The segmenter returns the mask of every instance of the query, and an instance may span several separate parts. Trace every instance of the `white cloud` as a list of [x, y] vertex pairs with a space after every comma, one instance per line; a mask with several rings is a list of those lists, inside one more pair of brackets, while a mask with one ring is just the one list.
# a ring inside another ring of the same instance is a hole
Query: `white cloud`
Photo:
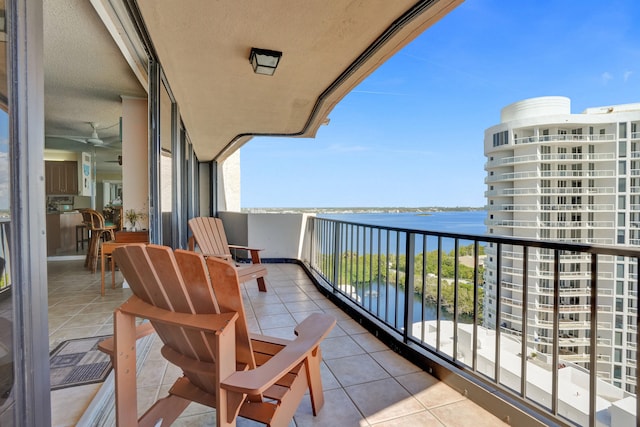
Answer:
[[630, 77], [633, 73], [633, 71], [628, 70], [626, 71], [625, 71], [623, 76], [624, 82], [627, 82]]
[[612, 74], [608, 72], [603, 72], [605, 73], [602, 73], [601, 77], [604, 84], [607, 84], [609, 80], [613, 79], [613, 75]]

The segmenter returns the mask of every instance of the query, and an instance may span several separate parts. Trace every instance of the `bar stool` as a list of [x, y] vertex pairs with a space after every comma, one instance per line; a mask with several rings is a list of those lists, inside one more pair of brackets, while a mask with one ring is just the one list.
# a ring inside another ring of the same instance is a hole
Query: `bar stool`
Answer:
[[85, 264], [90, 269], [92, 273], [95, 273], [97, 269], [97, 264], [100, 248], [100, 240], [102, 239], [115, 240], [115, 233], [116, 225], [106, 223], [101, 213], [92, 209], [86, 209], [86, 211], [90, 217], [89, 231], [91, 232], [87, 257]]
[[80, 246], [84, 251], [84, 244], [85, 242], [89, 243], [89, 231], [84, 221], [83, 224], [76, 225], [76, 252], [78, 252]]

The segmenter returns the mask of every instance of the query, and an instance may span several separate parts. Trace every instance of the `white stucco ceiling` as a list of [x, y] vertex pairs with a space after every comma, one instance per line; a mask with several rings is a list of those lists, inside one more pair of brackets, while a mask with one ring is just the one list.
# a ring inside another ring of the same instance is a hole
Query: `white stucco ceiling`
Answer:
[[[272, 0], [265, 2], [244, 0], [230, 1], [192, 0], [185, 2], [170, 0], [137, 0], [137, 4], [176, 100], [199, 160], [221, 159], [237, 149], [253, 135], [268, 134], [312, 137], [335, 105], [354, 87], [388, 58], [460, 3], [463, 0], [341, 0], [320, 1]], [[146, 96], [145, 90], [88, 0], [44, 0], [45, 72], [45, 130], [48, 135], [91, 135], [90, 121], [105, 126], [115, 124], [120, 116], [120, 96]], [[254, 75], [248, 60], [251, 47], [282, 51], [283, 55], [275, 76]], [[101, 139], [117, 138], [117, 126], [100, 133]], [[119, 0], [90, 0], [94, 4], [119, 2]], [[57, 141], [48, 137], [48, 145]]]

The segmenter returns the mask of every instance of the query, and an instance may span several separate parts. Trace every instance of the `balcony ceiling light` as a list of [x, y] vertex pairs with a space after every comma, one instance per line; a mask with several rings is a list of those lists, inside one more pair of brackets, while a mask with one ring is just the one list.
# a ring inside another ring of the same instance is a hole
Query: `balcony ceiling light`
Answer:
[[255, 74], [274, 75], [277, 66], [282, 55], [282, 52], [275, 51], [256, 48], [251, 48], [250, 59]]

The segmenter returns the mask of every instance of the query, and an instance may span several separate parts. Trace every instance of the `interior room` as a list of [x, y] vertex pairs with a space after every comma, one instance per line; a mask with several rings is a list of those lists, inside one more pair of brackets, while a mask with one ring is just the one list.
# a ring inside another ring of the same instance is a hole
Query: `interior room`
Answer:
[[82, 216], [77, 209], [92, 208], [105, 215], [107, 223], [114, 219], [112, 214], [122, 208], [123, 180], [122, 129], [122, 100], [126, 98], [146, 98], [146, 81], [141, 81], [134, 73], [90, 2], [80, 2], [71, 8], [64, 2], [44, 2], [45, 177], [47, 216], [47, 256], [52, 258], [85, 256], [88, 245], [88, 229], [82, 226]]

